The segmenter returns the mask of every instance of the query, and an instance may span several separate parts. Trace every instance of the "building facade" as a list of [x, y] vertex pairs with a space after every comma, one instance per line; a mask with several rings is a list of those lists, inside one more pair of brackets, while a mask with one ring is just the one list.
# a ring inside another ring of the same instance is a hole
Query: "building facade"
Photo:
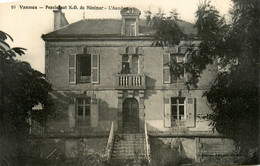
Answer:
[[[101, 133], [109, 133], [113, 121], [115, 133], [144, 133], [144, 125], [146, 122], [148, 131], [150, 135], [163, 136], [174, 136], [178, 135], [187, 136], [195, 136], [201, 133], [210, 135], [213, 134], [208, 122], [201, 118], [201, 116], [211, 113], [210, 107], [208, 106], [206, 98], [202, 96], [205, 91], [212, 84], [217, 73], [217, 65], [215, 64], [208, 66], [203, 73], [199, 81], [197, 88], [191, 87], [189, 90], [184, 83], [189, 75], [183, 71], [180, 78], [173, 78], [170, 74], [170, 70], [167, 64], [173, 59], [179, 62], [186, 60], [187, 41], [183, 40], [180, 44], [173, 47], [156, 47], [151, 45], [154, 41], [155, 29], [147, 25], [146, 21], [139, 18], [141, 12], [135, 8], [125, 8], [121, 10], [122, 19], [83, 19], [69, 25], [64, 14], [59, 10], [54, 12], [55, 18], [54, 23], [55, 31], [41, 36], [45, 42], [45, 72], [48, 80], [52, 85], [54, 90], [52, 94], [56, 102], [54, 107], [65, 113], [66, 117], [51, 123], [48, 132], [63, 132], [77, 134], [87, 134], [97, 135]], [[177, 19], [176, 22], [185, 35], [196, 36], [197, 30], [193, 24]], [[192, 159], [196, 158], [196, 141], [193, 137], [187, 144], [192, 150], [186, 152]], [[200, 43], [194, 37], [193, 43]]]

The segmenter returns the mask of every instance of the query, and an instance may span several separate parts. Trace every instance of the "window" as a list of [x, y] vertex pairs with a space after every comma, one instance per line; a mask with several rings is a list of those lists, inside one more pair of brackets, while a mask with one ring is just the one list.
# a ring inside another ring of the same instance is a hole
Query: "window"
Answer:
[[[185, 77], [185, 73], [184, 68], [182, 71], [178, 71], [180, 72], [179, 75], [180, 73], [180, 78], [178, 78], [170, 73], [170, 62], [174, 61], [178, 63], [180, 62], [184, 62], [185, 60], [185, 55], [183, 54], [179, 54], [181, 53], [175, 54], [166, 53], [164, 54], [163, 55], [163, 83], [167, 84], [176, 82], [181, 81], [183, 81], [184, 80], [186, 76]], [[177, 69], [178, 69], [178, 66], [172, 66]]]
[[129, 74], [130, 72], [130, 71], [129, 56], [127, 55], [123, 55], [122, 60], [122, 69], [121, 74]]
[[79, 54], [81, 55], [77, 55], [77, 71], [78, 69], [77, 76], [77, 82], [83, 83], [87, 83], [91, 82], [91, 55], [87, 54]]
[[132, 74], [138, 74], [138, 69], [139, 69], [138, 65], [139, 67], [138, 59], [138, 55], [133, 55], [132, 58], [132, 67], [131, 65], [132, 69]]
[[197, 99], [188, 97], [189, 98], [181, 97], [165, 97], [163, 101], [164, 101], [164, 125], [165, 127], [182, 126], [191, 127], [195, 127], [196, 123], [196, 100]]
[[170, 62], [170, 54], [166, 53], [167, 54], [163, 54], [163, 83], [171, 83], [170, 66], [169, 67], [170, 63], [169, 65]]
[[171, 109], [172, 121], [179, 121], [187, 119], [184, 117], [186, 117], [185, 108], [185, 98], [183, 97], [175, 97], [171, 98]]
[[[172, 54], [170, 55], [171, 61], [174, 61], [178, 63], [183, 62], [184, 62], [184, 59], [185, 55], [183, 54]], [[179, 70], [180, 78], [176, 78], [178, 77], [172, 75], [171, 78], [171, 82], [176, 82], [177, 80], [181, 80], [185, 79], [185, 73], [184, 69], [180, 69], [182, 70]], [[177, 69], [178, 69], [177, 65], [176, 68]]]
[[123, 55], [122, 58], [122, 67], [121, 74], [138, 74], [139, 72], [139, 64], [138, 55], [133, 55], [131, 56], [127, 55]]
[[78, 126], [86, 126], [90, 125], [91, 116], [91, 112], [90, 105], [91, 99], [89, 98], [77, 98], [76, 108], [77, 122]]
[[69, 55], [69, 82], [70, 84], [83, 83], [99, 83], [99, 55], [87, 54], [71, 54], [73, 55]]
[[125, 19], [125, 35], [128, 36], [136, 36], [136, 19]]

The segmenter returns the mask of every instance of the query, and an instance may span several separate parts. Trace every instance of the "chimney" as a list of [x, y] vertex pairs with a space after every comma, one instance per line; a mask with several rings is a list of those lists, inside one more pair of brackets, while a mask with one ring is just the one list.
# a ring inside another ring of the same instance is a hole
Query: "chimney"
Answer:
[[61, 8], [61, 6], [59, 6], [58, 9], [53, 11], [54, 13], [54, 30], [57, 30], [66, 25], [68, 25], [68, 22], [65, 16], [65, 13], [62, 13]]

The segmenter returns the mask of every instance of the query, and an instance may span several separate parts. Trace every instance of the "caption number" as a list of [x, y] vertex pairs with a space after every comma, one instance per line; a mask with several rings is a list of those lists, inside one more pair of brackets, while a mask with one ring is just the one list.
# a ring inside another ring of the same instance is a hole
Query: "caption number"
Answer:
[[17, 6], [13, 5], [12, 4], [11, 9], [16, 9], [16, 7]]

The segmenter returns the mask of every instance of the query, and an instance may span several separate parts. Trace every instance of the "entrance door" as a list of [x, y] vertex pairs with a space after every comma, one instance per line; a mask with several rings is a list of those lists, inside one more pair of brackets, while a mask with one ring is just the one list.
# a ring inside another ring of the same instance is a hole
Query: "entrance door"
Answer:
[[133, 98], [128, 98], [130, 99], [126, 99], [123, 103], [123, 129], [124, 133], [138, 133], [139, 129], [139, 105], [137, 100]]

